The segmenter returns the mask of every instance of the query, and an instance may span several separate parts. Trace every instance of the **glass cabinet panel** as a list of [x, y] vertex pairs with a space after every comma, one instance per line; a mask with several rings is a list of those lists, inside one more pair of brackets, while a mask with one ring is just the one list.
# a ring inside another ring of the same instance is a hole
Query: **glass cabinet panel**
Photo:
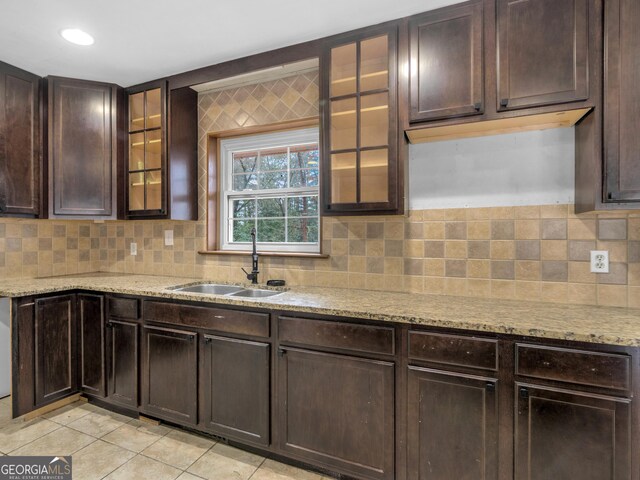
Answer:
[[331, 194], [333, 203], [355, 203], [357, 200], [356, 152], [352, 153], [345, 153], [332, 155], [331, 162], [331, 182], [332, 190]]
[[[397, 127], [394, 98], [396, 90], [390, 79], [390, 71], [391, 53], [396, 46], [396, 37], [387, 33], [359, 39], [331, 48], [327, 51], [329, 68], [329, 97], [325, 103], [325, 130], [328, 134], [326, 163], [327, 187], [324, 192], [328, 210], [346, 212], [393, 208], [391, 196], [396, 194], [392, 190], [390, 175], [397, 150]], [[331, 205], [343, 205], [332, 209]]]
[[356, 82], [357, 76], [357, 43], [352, 43], [332, 49], [331, 54], [331, 68], [330, 93], [332, 97], [355, 94], [357, 90]]
[[388, 88], [388, 37], [385, 35], [362, 41], [361, 44], [360, 67], [360, 91], [363, 92]]
[[162, 88], [154, 88], [129, 95], [129, 126], [128, 195], [129, 199], [128, 206], [129, 212], [133, 212], [138, 216], [151, 212], [154, 216], [164, 212], [164, 165], [165, 151], [163, 123], [164, 109], [163, 105], [164, 95]]
[[360, 166], [361, 170], [360, 200], [363, 202], [388, 202], [388, 172], [389, 166], [388, 149], [376, 149], [374, 150], [368, 150], [361, 152]]

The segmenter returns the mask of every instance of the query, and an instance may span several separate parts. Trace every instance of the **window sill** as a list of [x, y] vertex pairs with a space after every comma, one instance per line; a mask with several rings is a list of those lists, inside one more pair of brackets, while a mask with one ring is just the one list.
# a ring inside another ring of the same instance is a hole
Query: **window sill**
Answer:
[[[314, 258], [329, 258], [329, 254], [315, 253], [291, 252], [262, 252], [258, 251], [259, 256], [268, 257]], [[245, 256], [249, 256], [253, 253], [250, 251], [238, 251], [218, 250], [213, 251], [200, 251], [197, 253], [204, 255], [224, 255]]]

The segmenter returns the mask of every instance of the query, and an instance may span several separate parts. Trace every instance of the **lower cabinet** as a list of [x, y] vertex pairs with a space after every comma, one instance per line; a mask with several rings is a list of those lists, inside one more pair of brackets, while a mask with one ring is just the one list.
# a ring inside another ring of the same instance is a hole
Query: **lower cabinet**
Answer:
[[34, 376], [35, 392], [35, 406], [38, 407], [67, 396], [78, 391], [77, 360], [76, 309], [76, 294], [58, 296], [36, 299], [34, 324], [35, 338], [35, 372]]
[[515, 428], [515, 480], [629, 480], [634, 477], [631, 473], [631, 400], [581, 392], [576, 392], [518, 383], [516, 394], [517, 416]]
[[498, 408], [495, 379], [409, 366], [408, 378], [408, 429], [407, 434], [408, 456], [408, 480], [439, 479], [497, 480], [498, 476]]
[[201, 336], [200, 355], [201, 422], [208, 431], [227, 438], [264, 445], [270, 444], [270, 344], [206, 334]]
[[358, 478], [375, 479], [394, 479], [394, 363], [292, 348], [280, 349], [278, 406], [280, 423], [281, 448], [308, 462], [336, 469]]
[[154, 326], [144, 325], [142, 335], [142, 352], [143, 358], [142, 365], [143, 369], [141, 377], [142, 391], [142, 409], [145, 413], [163, 419], [181, 424], [190, 425], [197, 425], [197, 380], [198, 364], [197, 357], [198, 349], [196, 332]]
[[139, 405], [139, 335], [140, 325], [134, 321], [128, 321], [110, 317], [106, 325], [107, 329], [107, 354], [106, 359], [108, 375], [108, 399], [123, 406], [137, 409]]
[[104, 295], [78, 294], [77, 298], [78, 306], [79, 336], [79, 372], [80, 388], [84, 393], [101, 397], [106, 397], [105, 332]]

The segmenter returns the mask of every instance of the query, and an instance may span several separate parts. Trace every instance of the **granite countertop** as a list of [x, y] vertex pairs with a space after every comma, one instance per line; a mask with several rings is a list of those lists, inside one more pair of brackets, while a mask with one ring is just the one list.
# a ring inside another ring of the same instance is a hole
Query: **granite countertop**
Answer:
[[538, 337], [627, 346], [640, 346], [640, 309], [566, 305], [519, 301], [459, 297], [313, 287], [295, 287], [276, 296], [265, 298], [244, 298], [173, 291], [169, 288], [181, 285], [203, 283], [202, 279], [178, 277], [98, 273], [92, 274], [34, 279], [8, 280], [0, 281], [0, 296], [19, 297], [76, 289], [153, 297], [285, 310], [401, 323]]

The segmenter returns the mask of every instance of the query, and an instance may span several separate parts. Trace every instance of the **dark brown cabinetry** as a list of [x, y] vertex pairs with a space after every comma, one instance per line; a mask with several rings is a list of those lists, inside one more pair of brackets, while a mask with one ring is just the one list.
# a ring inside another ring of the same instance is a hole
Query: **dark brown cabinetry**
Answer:
[[588, 393], [562, 390], [524, 384], [517, 384], [517, 417], [515, 435], [515, 480], [551, 479], [566, 480], [576, 479], [587, 480], [627, 480], [638, 477], [631, 474], [631, 447], [630, 443], [631, 425], [631, 406], [629, 400]]
[[40, 82], [40, 77], [2, 62], [0, 62], [0, 215], [38, 216], [40, 213], [41, 183]]
[[48, 77], [48, 143], [49, 211], [51, 217], [65, 216], [76, 217], [114, 217], [116, 213], [116, 176], [118, 144], [117, 121], [117, 102], [118, 90], [115, 85], [96, 82], [55, 77]]
[[157, 417], [182, 424], [193, 425], [197, 424], [197, 353], [198, 349], [196, 332], [145, 325], [142, 331], [143, 346], [142, 351], [143, 356], [141, 381], [142, 387], [142, 408], [144, 412]]
[[72, 294], [38, 299], [35, 303], [35, 317], [34, 322], [35, 342], [35, 406], [41, 406], [74, 393], [78, 390], [77, 370], [76, 295]]
[[139, 352], [140, 336], [139, 313], [138, 300], [130, 298], [107, 297], [108, 321], [106, 325], [107, 354], [106, 356], [108, 383], [108, 400], [130, 408], [139, 408], [139, 376], [140, 370], [139, 366], [140, 356]]
[[605, 26], [604, 30], [605, 60], [604, 72], [605, 84], [604, 107], [604, 202], [640, 202], [640, 158], [638, 154], [640, 147], [640, 139], [637, 133], [637, 126], [640, 122], [640, 92], [638, 88], [640, 81], [640, 38], [637, 33], [640, 20], [640, 5], [635, 0], [608, 0], [605, 4]]
[[79, 333], [79, 374], [80, 388], [84, 393], [101, 397], [106, 396], [106, 366], [105, 362], [106, 356], [104, 299], [103, 295], [77, 294]]
[[409, 24], [411, 66], [410, 79], [410, 118], [411, 122], [481, 114], [484, 109], [483, 26], [483, 0], [477, 0], [463, 5], [411, 17]]
[[323, 120], [323, 182], [323, 214], [330, 215], [378, 212], [383, 213], [402, 213], [403, 182], [400, 174], [403, 151], [398, 134], [398, 46], [398, 25], [386, 27], [371, 28], [327, 41], [321, 59], [321, 116]]
[[279, 372], [279, 405], [281, 448], [305, 460], [342, 471], [360, 478], [383, 479], [394, 479], [394, 400], [394, 363], [300, 349], [287, 348], [280, 351]]
[[513, 109], [579, 101], [589, 97], [588, 0], [497, 0], [497, 52], [498, 109]]
[[125, 209], [127, 218], [168, 218], [176, 220], [197, 220], [197, 93], [190, 88], [178, 89], [170, 92], [166, 80], [159, 80], [127, 89], [128, 107], [128, 140], [127, 159], [125, 163]]
[[200, 406], [201, 420], [207, 430], [224, 437], [267, 446], [270, 442], [270, 344], [205, 334], [201, 337], [200, 356], [201, 393], [202, 404]]
[[497, 379], [488, 378], [416, 367], [409, 367], [408, 384], [408, 429], [407, 434], [408, 456], [408, 480], [435, 479], [498, 479], [498, 422]]

